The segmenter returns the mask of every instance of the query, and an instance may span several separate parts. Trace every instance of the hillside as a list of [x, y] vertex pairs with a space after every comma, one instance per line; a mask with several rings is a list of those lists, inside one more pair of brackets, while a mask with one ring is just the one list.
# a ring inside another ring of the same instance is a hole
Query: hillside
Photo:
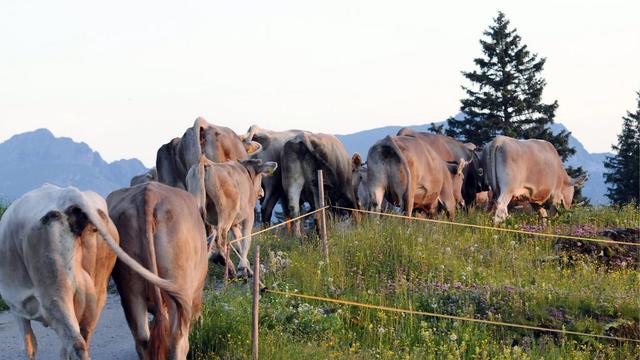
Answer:
[[[567, 160], [566, 164], [569, 166], [582, 166], [589, 174], [589, 179], [586, 183], [583, 192], [591, 201], [592, 204], [607, 204], [609, 200], [605, 197], [606, 187], [603, 177], [604, 169], [603, 161], [609, 153], [589, 153], [584, 147], [580, 141], [573, 136], [570, 136], [569, 142], [576, 150], [576, 154]], [[358, 152], [365, 158], [369, 147], [378, 140], [388, 135], [395, 135], [403, 126], [386, 126], [362, 131], [351, 134], [341, 135], [336, 135], [343, 143], [350, 154]], [[408, 126], [417, 131], [427, 131], [429, 124]], [[557, 123], [552, 126], [552, 130], [556, 133], [567, 128], [563, 125]], [[435, 124], [442, 124], [446, 122], [439, 122]]]
[[138, 159], [119, 160], [108, 164], [99, 154], [84, 143], [78, 143], [69, 138], [63, 137], [55, 137], [48, 129], [39, 129], [34, 131], [15, 135], [8, 140], [0, 144], [0, 198], [4, 201], [12, 201], [28, 191], [38, 187], [47, 182], [62, 186], [73, 185], [82, 190], [93, 190], [104, 196], [114, 190], [128, 185], [131, 177], [147, 170]]

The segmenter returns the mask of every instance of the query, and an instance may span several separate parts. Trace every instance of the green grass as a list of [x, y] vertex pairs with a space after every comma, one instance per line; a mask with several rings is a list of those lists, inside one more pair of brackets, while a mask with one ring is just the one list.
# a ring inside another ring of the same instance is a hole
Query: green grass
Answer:
[[[610, 269], [594, 256], [571, 257], [554, 247], [554, 239], [386, 218], [364, 218], [358, 227], [334, 223], [330, 224], [330, 267], [323, 263], [320, 242], [312, 236], [302, 244], [286, 236], [274, 234], [259, 237], [262, 262], [267, 269], [262, 281], [270, 288], [321, 296], [334, 297], [387, 306], [615, 336], [640, 338], [640, 291], [638, 263]], [[406, 315], [264, 294], [261, 301], [260, 354], [267, 359], [311, 359], [342, 358], [352, 359], [491, 358], [517, 359], [540, 358], [637, 358], [640, 346], [635, 344], [462, 322]], [[247, 285], [234, 285], [220, 292], [207, 291], [202, 319], [191, 333], [191, 358], [245, 359], [250, 357], [251, 295]], [[549, 226], [548, 231], [568, 225], [590, 224], [598, 228], [639, 226], [639, 211], [631, 207], [618, 210], [608, 208], [567, 210]], [[455, 221], [490, 225], [490, 215], [480, 212], [459, 215]], [[537, 224], [536, 218], [529, 214], [515, 214], [507, 226], [516, 228], [521, 224]], [[221, 279], [221, 269], [213, 269], [212, 277]]]

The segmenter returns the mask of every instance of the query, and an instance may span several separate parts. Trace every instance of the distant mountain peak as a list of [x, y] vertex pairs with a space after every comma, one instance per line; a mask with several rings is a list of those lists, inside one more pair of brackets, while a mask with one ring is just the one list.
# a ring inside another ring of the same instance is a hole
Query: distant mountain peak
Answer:
[[148, 171], [138, 159], [125, 159], [107, 163], [99, 154], [83, 142], [76, 142], [68, 137], [55, 137], [51, 131], [45, 128], [14, 135], [6, 141], [0, 144], [0, 199], [11, 201], [17, 198], [26, 192], [38, 187], [47, 182], [62, 186], [73, 185], [82, 190], [93, 190], [105, 196], [115, 189], [128, 186], [131, 177]]

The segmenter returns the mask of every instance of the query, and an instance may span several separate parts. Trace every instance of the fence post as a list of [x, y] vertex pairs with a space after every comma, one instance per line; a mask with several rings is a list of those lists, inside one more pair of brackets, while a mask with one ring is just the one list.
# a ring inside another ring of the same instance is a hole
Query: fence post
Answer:
[[260, 247], [258, 244], [255, 249], [254, 272], [253, 297], [252, 322], [253, 320], [252, 333], [252, 354], [254, 360], [258, 360], [259, 354], [259, 296], [260, 288], [259, 290], [260, 280]]
[[324, 208], [325, 204], [324, 199], [323, 170], [317, 170], [318, 183], [318, 187], [319, 205], [322, 209], [320, 213], [320, 233], [322, 241], [323, 249], [323, 254], [325, 262], [328, 266], [329, 261], [328, 248], [327, 234], [326, 227], [326, 212]]
[[225, 254], [225, 264], [224, 281], [224, 285], [225, 289], [228, 285], [229, 279], [229, 275], [230, 263], [229, 265], [230, 257], [230, 247], [231, 245], [227, 240], [227, 244]]

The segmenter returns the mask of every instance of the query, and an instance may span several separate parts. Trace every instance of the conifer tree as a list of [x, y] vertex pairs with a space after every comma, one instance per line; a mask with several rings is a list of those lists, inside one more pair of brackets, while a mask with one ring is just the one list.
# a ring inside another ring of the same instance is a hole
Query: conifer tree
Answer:
[[[576, 152], [569, 144], [570, 132], [563, 130], [556, 134], [551, 131], [550, 127], [554, 122], [555, 113], [558, 107], [558, 101], [547, 104], [542, 102], [542, 96], [546, 81], [540, 76], [546, 60], [531, 52], [517, 33], [517, 29], [510, 29], [510, 22], [502, 12], [498, 12], [493, 24], [483, 33], [484, 37], [480, 40], [483, 56], [473, 59], [477, 69], [462, 72], [463, 76], [471, 82], [472, 86], [462, 86], [467, 96], [461, 100], [460, 109], [465, 116], [459, 119], [448, 118], [446, 134], [465, 142], [471, 142], [481, 147], [498, 135], [503, 135], [523, 139], [535, 138], [547, 140], [555, 146], [563, 162]], [[569, 175], [574, 177], [585, 174], [581, 167], [567, 169]], [[574, 202], [580, 202], [586, 200], [578, 189], [574, 196]]]
[[638, 104], [635, 113], [628, 112], [623, 118], [622, 132], [618, 136], [618, 144], [612, 146], [615, 155], [607, 157], [604, 165], [608, 171], [604, 176], [605, 182], [609, 185], [607, 189], [607, 197], [615, 204], [619, 205], [629, 203], [633, 203], [640, 207], [640, 99], [640, 92], [637, 92], [638, 98]]

